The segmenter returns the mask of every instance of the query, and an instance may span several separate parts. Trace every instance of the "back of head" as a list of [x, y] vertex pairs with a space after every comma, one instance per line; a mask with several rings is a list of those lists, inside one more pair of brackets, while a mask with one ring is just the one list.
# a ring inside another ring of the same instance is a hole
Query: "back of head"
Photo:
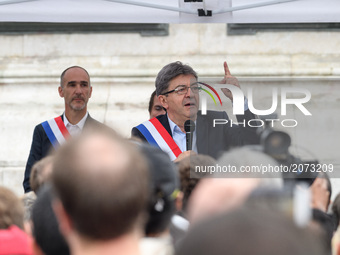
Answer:
[[176, 193], [178, 186], [178, 177], [176, 171], [175, 166], [166, 153], [155, 147], [147, 144], [142, 144], [140, 148], [149, 163], [150, 180], [149, 187], [150, 193], [148, 205], [148, 209], [149, 217], [145, 229], [146, 235], [155, 234], [159, 234], [166, 230], [169, 226], [171, 218], [175, 211], [175, 198], [174, 194]]
[[340, 192], [335, 198], [333, 202], [332, 207], [331, 209], [335, 220], [336, 228], [338, 228], [340, 219]]
[[[24, 223], [26, 223], [30, 222], [31, 218], [31, 214], [33, 206], [36, 200], [36, 195], [33, 191], [29, 191], [31, 192], [25, 193], [20, 197], [20, 199], [24, 207]], [[25, 224], [25, 227], [27, 227], [27, 224]]]
[[52, 206], [52, 191], [50, 185], [46, 185], [41, 188], [38, 194], [36, 201], [33, 207], [32, 214], [33, 232], [33, 236], [36, 242], [45, 255], [66, 255], [70, 254], [68, 246], [64, 238], [61, 234], [59, 230], [59, 226], [55, 215]]
[[183, 210], [186, 211], [189, 198], [192, 192], [201, 179], [205, 177], [206, 173], [201, 173], [196, 171], [196, 167], [207, 167], [216, 165], [215, 159], [207, 155], [197, 154], [199, 155], [194, 155], [187, 157], [182, 160], [178, 161], [178, 166], [180, 181], [180, 189], [183, 193]]
[[75, 230], [79, 235], [92, 240], [106, 240], [113, 239], [133, 231], [142, 220], [146, 203], [148, 174], [144, 160], [133, 144], [129, 143], [109, 130], [105, 129], [81, 135], [63, 146], [56, 152], [52, 177], [52, 182], [55, 188], [57, 196], [60, 200], [73, 225]]
[[312, 219], [310, 225], [312, 226], [311, 228], [311, 232], [315, 232], [315, 234], [319, 235], [319, 237], [323, 244], [326, 249], [331, 253], [331, 245], [332, 239], [334, 232], [334, 223], [332, 217], [328, 214], [322, 211], [317, 209], [313, 209], [312, 212]]
[[148, 111], [150, 115], [152, 110], [154, 99], [154, 98], [156, 95], [156, 91], [157, 90], [153, 91], [150, 97], [148, 107]]
[[40, 160], [35, 163], [32, 167], [30, 178], [30, 185], [32, 189], [35, 193], [37, 193], [41, 186], [50, 179], [51, 171], [52, 173], [52, 166], [53, 156], [47, 156]]
[[196, 225], [189, 231], [187, 236], [183, 241], [176, 254], [181, 255], [193, 254], [198, 255], [220, 255], [224, 254], [235, 255], [246, 255], [250, 254], [257, 255], [285, 255], [289, 254], [300, 255], [310, 255], [325, 254], [323, 249], [317, 238], [305, 229], [299, 228], [294, 224], [292, 220], [285, 216], [276, 212], [259, 208], [253, 209], [244, 207], [228, 213], [223, 214]]
[[20, 200], [12, 191], [5, 187], [0, 187], [0, 229], [6, 229], [10, 227], [11, 225], [15, 225], [22, 229], [23, 229], [24, 213], [24, 208]]
[[179, 61], [177, 61], [169, 64], [163, 67], [158, 74], [155, 82], [156, 92], [157, 96], [158, 96], [165, 92], [167, 89], [171, 80], [179, 75], [184, 74], [182, 75], [187, 75], [191, 74], [192, 75], [197, 79], [197, 75], [195, 71], [188, 65], [186, 65]]

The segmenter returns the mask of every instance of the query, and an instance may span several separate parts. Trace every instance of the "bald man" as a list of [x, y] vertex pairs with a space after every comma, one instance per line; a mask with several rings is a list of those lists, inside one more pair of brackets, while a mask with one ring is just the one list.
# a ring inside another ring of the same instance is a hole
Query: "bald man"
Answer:
[[87, 104], [92, 94], [92, 87], [90, 81], [90, 77], [87, 71], [83, 68], [79, 66], [71, 66], [63, 71], [60, 78], [60, 85], [58, 88], [58, 92], [60, 97], [64, 98], [65, 109], [63, 114], [55, 118], [48, 120], [37, 125], [34, 130], [31, 148], [27, 162], [24, 177], [23, 185], [25, 193], [31, 191], [29, 180], [32, 166], [38, 161], [48, 155], [52, 148], [56, 149], [70, 137], [79, 135], [82, 130], [91, 126], [103, 125], [90, 116], [87, 110]]

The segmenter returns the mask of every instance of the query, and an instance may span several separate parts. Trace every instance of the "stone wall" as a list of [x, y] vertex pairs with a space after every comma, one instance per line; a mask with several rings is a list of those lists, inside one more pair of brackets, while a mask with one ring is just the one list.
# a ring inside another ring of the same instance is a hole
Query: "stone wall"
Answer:
[[[314, 116], [306, 120], [299, 115], [299, 111], [294, 112], [296, 118], [300, 118], [299, 128], [288, 130], [294, 142], [309, 149], [322, 161], [335, 164], [339, 168], [336, 146], [340, 141], [337, 129], [339, 125], [340, 94], [338, 86], [340, 77], [340, 32], [270, 32], [239, 36], [226, 36], [226, 24], [169, 24], [169, 36], [159, 37], [143, 37], [138, 34], [38, 34], [0, 35], [0, 104], [0, 179], [0, 183], [11, 188], [18, 194], [23, 194], [22, 184], [23, 173], [30, 147], [34, 126], [42, 121], [61, 114], [63, 110], [63, 99], [58, 96], [57, 90], [60, 74], [67, 66], [80, 65], [86, 68], [92, 76], [93, 93], [89, 105], [90, 114], [128, 137], [133, 126], [147, 119], [147, 103], [150, 95], [154, 88], [154, 78], [162, 66], [172, 61], [180, 60], [193, 66], [201, 77], [223, 77], [223, 61], [227, 59], [232, 74], [240, 78], [243, 87], [254, 86], [258, 92], [267, 91], [272, 87], [301, 86], [312, 90], [312, 100], [307, 104]], [[257, 99], [260, 103], [267, 95], [262, 96], [258, 94]]]

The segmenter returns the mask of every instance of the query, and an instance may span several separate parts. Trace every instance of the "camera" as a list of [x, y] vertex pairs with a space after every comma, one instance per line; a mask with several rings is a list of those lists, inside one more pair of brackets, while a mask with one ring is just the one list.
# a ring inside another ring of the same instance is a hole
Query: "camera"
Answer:
[[309, 160], [307, 161], [300, 158], [291, 154], [289, 150], [291, 146], [291, 138], [289, 134], [285, 132], [281, 131], [275, 130], [270, 125], [271, 122], [268, 120], [277, 119], [277, 114], [274, 114], [258, 117], [265, 123], [264, 128], [258, 129], [258, 134], [260, 138], [260, 150], [273, 158], [281, 165], [285, 166], [286, 171], [282, 172], [282, 176], [285, 182], [286, 183], [295, 184], [298, 182], [304, 182], [311, 186], [318, 174], [315, 170], [319, 162], [316, 160]]

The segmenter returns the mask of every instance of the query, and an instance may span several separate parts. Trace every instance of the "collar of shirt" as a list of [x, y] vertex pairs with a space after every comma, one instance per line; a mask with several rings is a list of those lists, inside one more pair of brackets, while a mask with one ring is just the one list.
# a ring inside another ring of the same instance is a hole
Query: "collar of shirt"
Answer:
[[85, 116], [76, 124], [74, 125], [69, 122], [65, 114], [65, 111], [63, 114], [63, 118], [65, 126], [65, 127], [70, 126], [75, 126], [79, 127], [80, 130], [82, 130], [85, 124], [85, 122], [88, 116], [88, 112], [86, 112]]
[[[169, 122], [170, 128], [172, 135], [173, 139], [179, 147], [183, 153], [183, 151], [186, 151], [186, 133], [181, 131], [181, 130], [176, 123], [175, 123], [170, 119], [168, 115], [167, 116]], [[196, 134], [196, 128], [195, 131], [193, 133], [192, 150], [196, 152], [197, 153]], [[196, 125], [196, 120], [195, 123]]]

